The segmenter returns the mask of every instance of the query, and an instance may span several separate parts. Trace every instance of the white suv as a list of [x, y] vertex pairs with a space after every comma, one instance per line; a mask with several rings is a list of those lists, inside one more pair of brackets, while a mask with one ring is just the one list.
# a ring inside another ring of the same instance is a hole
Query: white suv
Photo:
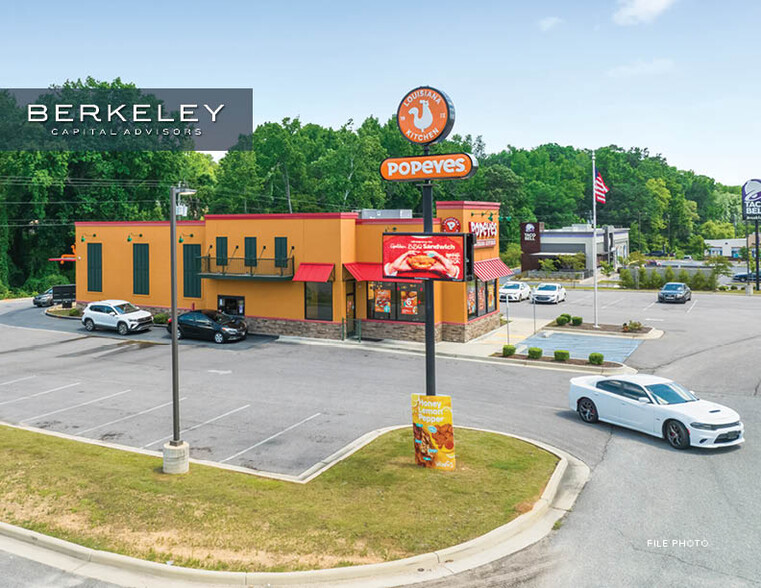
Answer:
[[82, 322], [87, 331], [93, 331], [97, 328], [112, 329], [116, 330], [122, 335], [143, 330], [149, 330], [153, 323], [153, 316], [148, 312], [140, 309], [127, 301], [121, 300], [105, 300], [88, 304], [83, 313]]

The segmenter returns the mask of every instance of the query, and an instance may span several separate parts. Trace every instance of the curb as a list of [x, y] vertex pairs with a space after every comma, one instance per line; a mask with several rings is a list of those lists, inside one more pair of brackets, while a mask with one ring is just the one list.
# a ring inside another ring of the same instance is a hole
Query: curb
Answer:
[[52, 318], [70, 320], [81, 320], [82, 316], [64, 316], [52, 314], [51, 313], [52, 307], [47, 307], [49, 308], [45, 310], [45, 315]]
[[302, 572], [222, 572], [176, 567], [85, 547], [33, 531], [0, 522], [0, 535], [87, 562], [76, 570], [77, 574], [86, 576], [88, 564], [99, 564], [150, 576], [157, 587], [162, 585], [161, 578], [190, 582], [248, 586], [292, 585], [333, 586], [337, 585], [374, 586], [395, 586], [442, 578], [489, 563], [517, 552], [540, 540], [552, 530], [554, 523], [569, 511], [589, 478], [590, 468], [583, 462], [564, 451], [546, 444], [515, 435], [483, 429], [464, 427], [474, 430], [508, 436], [534, 445], [557, 456], [559, 461], [540, 498], [529, 512], [481, 536], [461, 544], [433, 552], [391, 562]]
[[657, 339], [663, 336], [664, 331], [654, 328], [652, 328], [649, 332], [642, 334], [610, 333], [604, 332], [599, 332], [577, 331], [569, 329], [562, 329], [550, 327], [543, 327], [542, 330], [550, 332], [561, 333], [595, 337], [612, 337], [628, 339], [647, 340]]
[[495, 356], [494, 361], [498, 363], [505, 363], [510, 365], [534, 368], [565, 371], [572, 371], [603, 375], [626, 374], [636, 374], [637, 370], [626, 365], [616, 362], [610, 362], [619, 364], [613, 367], [600, 367], [589, 365], [582, 365], [564, 364], [561, 362], [554, 363], [548, 362], [539, 362], [535, 360], [525, 359], [512, 359], [508, 357], [503, 357]]

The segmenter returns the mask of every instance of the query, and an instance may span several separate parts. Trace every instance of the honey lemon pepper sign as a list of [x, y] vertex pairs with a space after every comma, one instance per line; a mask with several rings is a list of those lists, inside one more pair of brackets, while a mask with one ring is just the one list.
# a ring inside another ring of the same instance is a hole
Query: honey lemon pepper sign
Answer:
[[415, 156], [410, 157], [388, 158], [381, 163], [380, 171], [383, 178], [389, 181], [413, 181], [439, 179], [467, 179], [473, 176], [478, 168], [478, 162], [472, 155], [465, 153], [455, 153], [451, 154]]
[[429, 468], [451, 471], [455, 469], [454, 434], [452, 417], [451, 396], [433, 396], [417, 394], [412, 394], [412, 413], [414, 440], [415, 458], [417, 464]]
[[402, 100], [397, 111], [397, 124], [403, 136], [411, 142], [422, 145], [428, 145], [442, 140], [447, 137], [454, 124], [455, 118], [455, 111], [453, 103], [445, 93], [427, 86], [421, 86], [409, 92]]

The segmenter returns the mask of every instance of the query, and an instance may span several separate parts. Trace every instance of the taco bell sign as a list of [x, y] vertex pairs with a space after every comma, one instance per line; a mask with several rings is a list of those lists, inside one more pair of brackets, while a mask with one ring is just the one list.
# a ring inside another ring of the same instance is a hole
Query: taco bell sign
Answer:
[[742, 186], [742, 216], [744, 220], [761, 220], [761, 180], [757, 179], [751, 179]]

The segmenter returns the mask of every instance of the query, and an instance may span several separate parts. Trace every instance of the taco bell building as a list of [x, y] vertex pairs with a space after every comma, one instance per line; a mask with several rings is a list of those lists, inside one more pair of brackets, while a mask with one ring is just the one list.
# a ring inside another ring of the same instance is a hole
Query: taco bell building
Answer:
[[[383, 232], [423, 232], [423, 221], [408, 214], [365, 211], [353, 213], [207, 215], [202, 221], [178, 221], [178, 306], [181, 310], [216, 309], [245, 318], [251, 333], [306, 336], [337, 339], [361, 334], [361, 338], [424, 340], [425, 308], [423, 281], [384, 278], [381, 267]], [[105, 299], [125, 299], [153, 311], [166, 311], [170, 305], [169, 221], [119, 222], [80, 222], [76, 224], [77, 262], [77, 303], [82, 304]], [[498, 202], [439, 201], [434, 232], [476, 232], [475, 279], [469, 282], [434, 282], [436, 340], [466, 342], [501, 325], [497, 291], [499, 279], [512, 273], [499, 257]]]
[[540, 269], [540, 260], [584, 252], [586, 260], [586, 269], [592, 271], [595, 263], [610, 262], [617, 266], [619, 258], [629, 257], [629, 229], [610, 226], [598, 227], [595, 240], [593, 228], [590, 224], [576, 224], [558, 229], [544, 229], [544, 222], [526, 222], [521, 224], [521, 271]]

